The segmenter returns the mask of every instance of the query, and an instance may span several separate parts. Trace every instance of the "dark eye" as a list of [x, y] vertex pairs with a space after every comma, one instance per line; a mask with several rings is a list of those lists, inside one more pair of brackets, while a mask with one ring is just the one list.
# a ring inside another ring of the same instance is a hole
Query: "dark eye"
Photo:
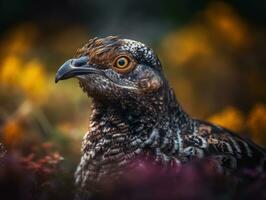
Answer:
[[116, 61], [115, 65], [117, 65], [115, 67], [122, 69], [126, 68], [129, 64], [129, 62], [130, 62], [128, 58], [123, 56], [124, 57], [119, 57]]
[[129, 58], [131, 57], [126, 56], [122, 55], [124, 56], [118, 56], [114, 61], [113, 66], [114, 70], [115, 70], [120, 73], [127, 73], [129, 72], [134, 68], [135, 64], [134, 64], [135, 62], [131, 59]]

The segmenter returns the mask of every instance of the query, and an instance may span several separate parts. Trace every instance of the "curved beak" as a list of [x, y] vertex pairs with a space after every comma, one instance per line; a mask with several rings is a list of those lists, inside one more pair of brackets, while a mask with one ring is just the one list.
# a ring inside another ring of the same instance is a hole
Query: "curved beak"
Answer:
[[96, 69], [89, 66], [91, 65], [88, 64], [89, 58], [86, 56], [85, 56], [75, 59], [71, 59], [65, 62], [58, 70], [55, 77], [55, 83], [56, 83], [60, 80], [68, 79], [80, 75], [94, 73], [99, 73], [99, 70]]

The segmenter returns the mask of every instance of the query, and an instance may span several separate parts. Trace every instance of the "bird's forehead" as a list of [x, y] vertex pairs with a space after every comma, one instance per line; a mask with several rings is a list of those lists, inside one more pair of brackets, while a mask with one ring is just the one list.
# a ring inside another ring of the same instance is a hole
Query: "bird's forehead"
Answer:
[[140, 42], [128, 39], [123, 39], [123, 41], [121, 47], [122, 50], [128, 51], [133, 54], [137, 54], [137, 53], [139, 54], [140, 52], [144, 53], [150, 51], [151, 55], [153, 53], [147, 46]]
[[123, 51], [127, 51], [131, 53], [134, 57], [140, 60], [145, 61], [152, 64], [152, 65], [157, 66], [155, 65], [160, 65], [159, 61], [157, 57], [151, 48], [148, 47], [144, 44], [140, 42], [133, 40], [127, 39], [123, 39], [123, 44], [122, 42], [121, 48]]

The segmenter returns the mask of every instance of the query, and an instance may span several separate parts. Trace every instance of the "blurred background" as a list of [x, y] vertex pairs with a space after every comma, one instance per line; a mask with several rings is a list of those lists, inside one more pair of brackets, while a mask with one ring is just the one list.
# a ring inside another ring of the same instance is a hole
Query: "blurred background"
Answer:
[[266, 1], [249, 1], [233, 0], [229, 1], [155, 0], [119, 0], [115, 1], [93, 0], [40, 1], [26, 0], [0, 0], [0, 142], [4, 144], [6, 150], [21, 158], [28, 168], [40, 168], [49, 163], [47, 174], [54, 169], [51, 165], [56, 165], [60, 162], [65, 171], [72, 174], [80, 158], [81, 139], [88, 127], [90, 100], [80, 91], [76, 79], [54, 84], [54, 75], [60, 65], [66, 60], [74, 56], [76, 49], [83, 45], [92, 37], [104, 37], [110, 35], [118, 35], [122, 37], [138, 40], [151, 46], [157, 53], [163, 64], [166, 75], [176, 93], [178, 100], [192, 117], [208, 120], [238, 132], [265, 147], [266, 143], [266, 32]]

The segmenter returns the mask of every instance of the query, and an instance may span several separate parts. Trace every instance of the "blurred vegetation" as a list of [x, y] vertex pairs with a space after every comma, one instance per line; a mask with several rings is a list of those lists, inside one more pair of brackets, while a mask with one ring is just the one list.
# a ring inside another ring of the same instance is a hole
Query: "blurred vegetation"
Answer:
[[48, 0], [37, 3], [31, 0], [17, 1], [19, 0], [7, 1], [1, 1], [0, 66], [0, 140], [5, 146], [8, 152], [13, 152], [23, 159], [27, 158], [41, 146], [49, 146], [49, 152], [65, 159], [59, 161], [65, 171], [72, 175], [80, 156], [80, 145], [82, 136], [87, 132], [90, 100], [80, 91], [76, 80], [69, 80], [61, 84], [54, 85], [54, 76], [57, 69], [65, 60], [73, 56], [77, 48], [84, 44], [93, 36], [104, 36], [117, 34], [123, 37], [140, 40], [151, 45], [157, 52], [162, 62], [167, 76], [181, 104], [194, 117], [209, 120], [220, 125], [231, 129], [251, 138], [260, 145], [266, 146], [266, 75], [265, 71], [266, 57], [265, 3], [234, 1], [227, 2], [221, 1], [154, 1], [118, 1], [114, 3], [101, 0], [85, 1], [73, 1], [69, 0], [62, 3]]

